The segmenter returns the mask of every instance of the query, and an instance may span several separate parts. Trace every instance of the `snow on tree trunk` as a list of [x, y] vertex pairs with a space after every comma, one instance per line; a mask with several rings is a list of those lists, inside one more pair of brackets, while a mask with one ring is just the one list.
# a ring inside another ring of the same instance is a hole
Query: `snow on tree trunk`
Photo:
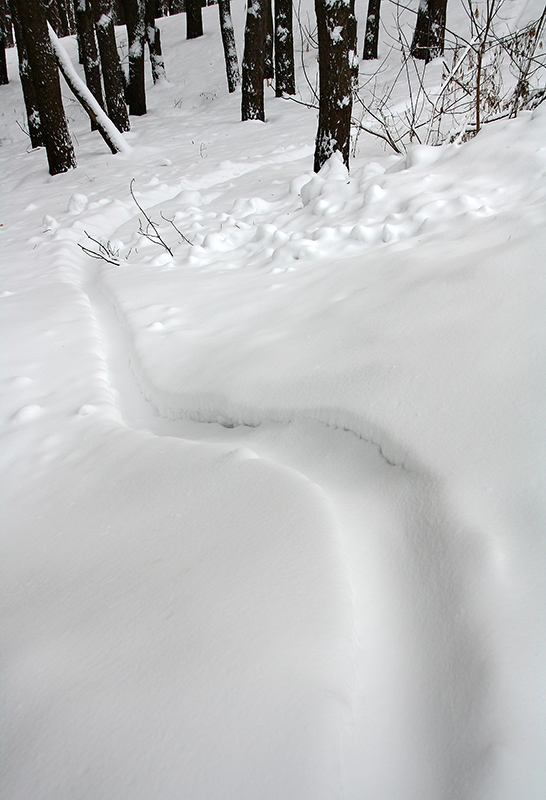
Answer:
[[162, 54], [160, 30], [155, 26], [156, 0], [145, 0], [145, 21], [146, 39], [148, 46], [153, 80], [154, 84], [159, 80], [166, 77], [164, 61]]
[[[87, 0], [77, 0], [76, 7], [76, 20], [77, 34], [81, 59], [84, 69], [86, 84], [102, 109], [105, 108], [101, 82], [100, 65], [91, 11]], [[96, 129], [96, 124], [92, 121], [91, 126], [92, 130]]]
[[39, 0], [11, 0], [19, 16], [27, 52], [31, 75], [36, 95], [36, 100], [40, 115], [41, 137], [46, 150], [50, 174], [55, 175], [76, 167], [76, 160], [62, 102], [58, 70], [48, 31], [44, 8]]
[[76, 98], [82, 105], [90, 117], [95, 123], [98, 130], [110, 149], [112, 153], [129, 152], [131, 149], [115, 126], [107, 116], [91, 92], [77, 74], [64, 47], [50, 26], [49, 33], [59, 68], [68, 85]]
[[271, 0], [262, 0], [263, 4], [265, 29], [264, 50], [264, 79], [271, 80], [274, 78], [274, 30]]
[[30, 66], [23, 32], [16, 5], [12, 0], [11, 5], [12, 23], [14, 28], [19, 65], [19, 73], [27, 117], [28, 130], [32, 147], [35, 148], [43, 146], [41, 131], [40, 118], [34, 86], [31, 75]]
[[277, 97], [285, 95], [292, 95], [296, 93], [295, 84], [294, 53], [293, 38], [293, 13], [291, 0], [275, 0], [275, 92]]
[[144, 64], [144, 45], [146, 33], [145, 20], [145, 0], [122, 0], [128, 37], [129, 61], [129, 72], [126, 90], [126, 98], [130, 115], [141, 116], [146, 114], [145, 73]]
[[228, 89], [230, 93], [234, 92], [240, 82], [240, 75], [237, 56], [234, 29], [231, 15], [230, 4], [230, 0], [218, 0], [219, 15], [222, 40], [224, 52]]
[[420, 0], [416, 26], [411, 46], [411, 55], [415, 58], [425, 60], [426, 63], [442, 55], [444, 51], [444, 46], [446, 19], [447, 0]]
[[352, 104], [352, 91], [354, 63], [354, 0], [315, 0], [318, 31], [319, 55], [319, 120], [315, 146], [314, 169], [317, 173], [334, 152], [340, 152], [347, 168], [349, 164], [350, 133]]
[[116, 43], [113, 16], [112, 0], [91, 0], [94, 17], [95, 27], [99, 48], [106, 104], [109, 117], [119, 131], [125, 132], [129, 130], [130, 126], [125, 97], [124, 79]]
[[380, 10], [381, 0], [369, 0], [368, 6], [364, 44], [363, 57], [364, 60], [375, 60], [378, 56], [378, 45], [380, 17]]
[[244, 53], [242, 71], [242, 99], [241, 112], [242, 120], [258, 120], [265, 121], [264, 100], [264, 50], [265, 28], [264, 10], [262, 0], [248, 0], [245, 31]]
[[186, 0], [186, 31], [187, 39], [192, 39], [197, 38], [203, 35], [202, 9], [201, 0]]

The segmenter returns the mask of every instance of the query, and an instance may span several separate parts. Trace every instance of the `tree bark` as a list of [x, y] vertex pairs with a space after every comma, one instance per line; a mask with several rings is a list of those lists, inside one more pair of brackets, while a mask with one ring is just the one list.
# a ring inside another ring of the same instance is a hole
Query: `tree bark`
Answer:
[[125, 97], [124, 79], [116, 43], [113, 16], [112, 0], [91, 0], [94, 18], [95, 27], [99, 49], [104, 87], [105, 98], [108, 115], [118, 130], [124, 132], [129, 130], [130, 126]]
[[265, 39], [264, 40], [264, 79], [271, 80], [274, 78], [274, 29], [271, 0], [262, 0], [264, 7]]
[[18, 51], [19, 71], [24, 101], [26, 110], [28, 129], [32, 147], [37, 148], [44, 145], [41, 134], [40, 116], [34, 86], [32, 79], [28, 55], [23, 32], [16, 5], [14, 0], [10, 0], [10, 8], [15, 35], [17, 51]]
[[277, 98], [286, 95], [292, 95], [296, 93], [295, 84], [294, 53], [293, 38], [293, 21], [292, 0], [275, 0], [275, 91]]
[[145, 0], [145, 22], [146, 40], [148, 45], [152, 74], [154, 85], [160, 78], [166, 78], [166, 74], [164, 60], [162, 54], [160, 29], [155, 26], [156, 4], [156, 0]]
[[13, 0], [20, 20], [36, 95], [36, 100], [40, 115], [41, 137], [46, 149], [50, 175], [55, 175], [76, 167], [76, 161], [62, 102], [58, 70], [49, 35], [44, 10], [39, 0]]
[[125, 21], [127, 29], [129, 54], [129, 73], [126, 91], [126, 99], [129, 109], [129, 114], [139, 116], [146, 114], [145, 76], [144, 53], [144, 44], [146, 35], [145, 20], [145, 0], [123, 0], [122, 4], [125, 14]]
[[354, 46], [354, 0], [315, 0], [318, 29], [319, 57], [319, 121], [315, 148], [314, 169], [317, 173], [334, 152], [340, 152], [345, 165], [349, 167], [350, 132], [352, 105], [352, 50]]
[[186, 15], [187, 35], [187, 39], [192, 39], [197, 38], [203, 35], [202, 7], [201, 0], [186, 0]]
[[420, 0], [416, 25], [410, 51], [413, 58], [424, 60], [426, 64], [433, 59], [442, 55], [444, 51], [447, 0]]
[[368, 6], [363, 55], [363, 60], [375, 60], [378, 56], [378, 45], [380, 17], [380, 10], [381, 0], [369, 0]]
[[228, 90], [232, 94], [240, 83], [240, 75], [237, 56], [233, 23], [231, 17], [230, 0], [218, 0], [219, 15], [222, 40], [224, 52]]
[[[96, 41], [92, 15], [89, 5], [88, 0], [77, 0], [76, 10], [76, 21], [78, 42], [87, 86], [101, 107], [105, 108], [101, 82], [100, 63]], [[91, 125], [92, 130], [96, 130], [96, 125], [92, 120]]]
[[8, 30], [11, 26], [8, 17], [7, 5], [6, 0], [0, 0], [0, 85], [7, 85], [9, 82], [7, 67], [6, 52], [9, 42]]
[[245, 30], [244, 52], [242, 72], [242, 104], [241, 108], [242, 120], [258, 120], [265, 121], [264, 98], [264, 50], [265, 24], [263, 4], [262, 0], [248, 0]]

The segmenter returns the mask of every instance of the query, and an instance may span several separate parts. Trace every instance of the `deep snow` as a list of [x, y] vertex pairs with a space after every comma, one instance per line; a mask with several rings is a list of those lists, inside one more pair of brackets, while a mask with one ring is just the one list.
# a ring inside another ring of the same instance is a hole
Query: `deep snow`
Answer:
[[[383, 800], [540, 800], [546, 791], [545, 647], [545, 332], [546, 106], [491, 125], [466, 145], [413, 146], [402, 156], [384, 152], [378, 140], [360, 135], [350, 175], [335, 157], [317, 177], [311, 171], [316, 118], [313, 110], [267, 95], [267, 123], [239, 123], [239, 95], [227, 96], [216, 7], [205, 9], [204, 39], [185, 42], [183, 16], [161, 21], [168, 82], [149, 88], [149, 114], [132, 122], [131, 152], [111, 156], [67, 95], [67, 107], [77, 144], [78, 169], [51, 179], [42, 152], [26, 152], [14, 51], [9, 52], [10, 85], [2, 88], [2, 249], [4, 534], [2, 538], [4, 705], [3, 795], [10, 800], [89, 798]], [[174, 256], [138, 233], [144, 221], [129, 191], [132, 178], [136, 199], [157, 223]], [[119, 250], [118, 266], [89, 258], [78, 245], [92, 246], [85, 232]], [[232, 9], [241, 48], [243, 8], [237, 1]], [[533, 12], [540, 4], [514, 2], [514, 15]], [[63, 41], [75, 61], [75, 42]], [[313, 52], [303, 55], [313, 71]]]

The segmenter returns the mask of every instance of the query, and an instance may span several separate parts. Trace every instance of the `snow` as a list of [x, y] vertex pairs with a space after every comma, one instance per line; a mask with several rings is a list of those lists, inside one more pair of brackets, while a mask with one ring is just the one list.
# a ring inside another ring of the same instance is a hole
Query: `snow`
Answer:
[[[4, 683], [2, 784], [8, 800], [93, 800], [104, 797], [264, 800], [541, 799], [546, 789], [545, 646], [545, 530], [546, 106], [488, 125], [466, 145], [412, 146], [402, 155], [383, 150], [381, 140], [361, 133], [349, 173], [335, 154], [317, 176], [311, 172], [317, 113], [267, 92], [267, 123], [239, 123], [239, 94], [228, 95], [216, 8], [203, 9], [205, 36], [187, 43], [183, 16], [159, 20], [169, 82], [148, 83], [148, 111], [123, 138], [132, 151], [112, 156], [78, 105], [65, 97], [80, 166], [51, 179], [43, 151], [28, 151], [14, 50], [8, 51], [9, 86], [1, 87], [2, 193], [3, 446], [0, 452], [5, 502], [2, 553]], [[95, 247], [86, 233], [118, 253], [119, 266], [89, 257], [79, 246]], [[174, 254], [143, 236], [147, 221], [130, 194], [131, 180], [136, 198]], [[232, 4], [238, 49], [242, 54], [244, 4]], [[309, 75], [317, 67], [313, 51], [303, 54]], [[64, 40], [72, 62], [77, 63], [75, 40]]]

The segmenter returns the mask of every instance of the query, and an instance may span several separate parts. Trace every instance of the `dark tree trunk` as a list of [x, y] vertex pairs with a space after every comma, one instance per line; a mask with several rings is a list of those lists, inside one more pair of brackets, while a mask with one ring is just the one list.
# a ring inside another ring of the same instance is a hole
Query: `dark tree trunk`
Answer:
[[293, 21], [292, 0], [275, 0], [275, 91], [277, 97], [295, 94], [295, 79], [293, 33]]
[[4, 38], [4, 42], [6, 49], [13, 47], [15, 43], [14, 39], [11, 14], [8, 4], [8, 0], [0, 0], [0, 15]]
[[[87, 0], [77, 0], [76, 11], [76, 19], [78, 43], [85, 75], [86, 84], [101, 107], [105, 110], [101, 81], [100, 64], [95, 36], [92, 14]], [[91, 121], [91, 130], [96, 130], [96, 123]]]
[[160, 78], [166, 78], [165, 66], [162, 54], [160, 30], [155, 26], [156, 10], [156, 0], [146, 0], [145, 11], [145, 22], [146, 40], [148, 45], [152, 74], [154, 85]]
[[319, 121], [315, 148], [314, 169], [317, 173], [334, 152], [340, 152], [346, 166], [349, 166], [350, 132], [352, 105], [352, 94], [353, 72], [352, 56], [354, 45], [354, 0], [315, 0], [318, 29], [319, 57]]
[[8, 70], [7, 72], [6, 50], [9, 41], [8, 32], [8, 27], [12, 27], [8, 22], [7, 4], [5, 0], [0, 0], [0, 85], [5, 85], [9, 83]]
[[23, 32], [16, 5], [14, 0], [10, 0], [10, 9], [15, 35], [17, 49], [18, 53], [19, 71], [24, 101], [26, 110], [28, 129], [32, 147], [35, 148], [43, 146], [41, 131], [40, 118], [34, 85], [32, 80], [29, 61]]
[[369, 0], [368, 6], [363, 55], [363, 60], [375, 60], [378, 56], [378, 45], [380, 17], [380, 10], [381, 0]]
[[219, 15], [223, 47], [225, 60], [228, 89], [230, 93], [234, 92], [240, 82], [240, 75], [237, 56], [234, 29], [231, 16], [230, 4], [230, 0], [218, 0]]
[[128, 131], [130, 126], [125, 99], [124, 80], [116, 43], [113, 16], [112, 0], [91, 0], [100, 55], [106, 105], [109, 117], [116, 127], [122, 132]]
[[271, 0], [262, 0], [264, 5], [265, 38], [264, 43], [264, 79], [271, 81], [274, 77], [274, 30]]
[[201, 0], [186, 0], [186, 15], [187, 35], [187, 39], [192, 39], [197, 38], [203, 35], [202, 7]]
[[36, 94], [36, 99], [40, 115], [42, 141], [46, 147], [50, 175], [62, 173], [76, 166], [76, 161], [62, 102], [58, 70], [49, 35], [44, 9], [39, 0], [15, 0], [14, 4], [19, 15], [27, 51], [31, 74]]
[[248, 0], [245, 30], [244, 53], [242, 69], [242, 120], [258, 120], [265, 121], [264, 100], [264, 50], [265, 28], [264, 12], [262, 0]]
[[123, 0], [122, 4], [124, 9], [128, 38], [129, 60], [129, 71], [126, 92], [126, 98], [130, 115], [142, 116], [146, 113], [144, 45], [146, 36], [145, 19], [145, 0]]
[[411, 46], [411, 54], [414, 58], [424, 60], [426, 64], [433, 59], [442, 55], [444, 51], [444, 46], [446, 19], [447, 0], [421, 0], [418, 11], [416, 26]]

